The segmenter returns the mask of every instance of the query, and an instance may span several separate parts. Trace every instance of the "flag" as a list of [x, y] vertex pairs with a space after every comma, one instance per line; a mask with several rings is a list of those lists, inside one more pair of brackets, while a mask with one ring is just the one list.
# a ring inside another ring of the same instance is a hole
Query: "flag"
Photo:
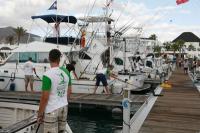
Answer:
[[176, 0], [177, 5], [185, 3], [189, 1], [190, 0]]
[[57, 0], [50, 6], [51, 7], [47, 10], [57, 10]]

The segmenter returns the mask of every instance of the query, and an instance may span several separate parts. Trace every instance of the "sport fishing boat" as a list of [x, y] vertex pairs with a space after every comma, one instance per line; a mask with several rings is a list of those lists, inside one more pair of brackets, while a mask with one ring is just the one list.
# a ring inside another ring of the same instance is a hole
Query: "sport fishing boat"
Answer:
[[[35, 75], [34, 90], [36, 91], [40, 91], [41, 85], [41, 79], [44, 72], [50, 68], [48, 60], [48, 52], [52, 49], [59, 49], [63, 54], [60, 66], [64, 66], [70, 62], [70, 60], [74, 59], [72, 55], [79, 55], [81, 49], [79, 45], [79, 41], [78, 37], [63, 37], [59, 35], [59, 31], [56, 31], [55, 35], [46, 37], [44, 42], [32, 42], [22, 46], [20, 46], [16, 49], [12, 51], [12, 53], [5, 61], [0, 67], [0, 82], [1, 90], [8, 90], [25, 91], [23, 66], [30, 56], [35, 64], [35, 68], [37, 72], [37, 75]], [[50, 12], [51, 13], [34, 16], [31, 16], [33, 20], [37, 19], [41, 19], [48, 23], [47, 24], [52, 26], [51, 34], [55, 27], [51, 25], [54, 25], [64, 23], [71, 25], [70, 30], [77, 22], [76, 17], [72, 16], [60, 15], [56, 13]], [[93, 93], [95, 85], [94, 74], [92, 74], [83, 79], [77, 80], [72, 77], [73, 81], [73, 89], [72, 93]], [[77, 74], [81, 74], [82, 67], [78, 62], [76, 65], [76, 70]], [[96, 93], [103, 93], [103, 86], [100, 86]], [[113, 84], [114, 80], [110, 80], [112, 81], [108, 81], [110, 87]]]

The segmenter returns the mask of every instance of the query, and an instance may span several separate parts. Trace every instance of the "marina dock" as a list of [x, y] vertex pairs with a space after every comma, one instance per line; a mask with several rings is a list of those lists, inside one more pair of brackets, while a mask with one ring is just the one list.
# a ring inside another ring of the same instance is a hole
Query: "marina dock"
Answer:
[[172, 75], [169, 81], [169, 82], [173, 84], [171, 89], [164, 89], [162, 93], [164, 96], [158, 98], [155, 104], [145, 120], [139, 132], [140, 133], [200, 133], [200, 94], [196, 88], [194, 86], [192, 82], [187, 74], [184, 74], [182, 69], [176, 69], [174, 73]]
[[[82, 108], [85, 104], [87, 107], [91, 105], [92, 106], [97, 105], [95, 106], [99, 106], [118, 107], [122, 107], [122, 104], [123, 96], [119, 94], [109, 94], [111, 95], [103, 94], [72, 94], [69, 101], [69, 105], [71, 106], [76, 105], [81, 107], [82, 105]], [[0, 92], [0, 103], [4, 102], [11, 103], [30, 104], [35, 105], [39, 105], [39, 101], [40, 99], [41, 93], [37, 93], [33, 94], [34, 93], [20, 92]], [[133, 104], [141, 104], [145, 102], [148, 97], [148, 95], [132, 95], [131, 98]]]

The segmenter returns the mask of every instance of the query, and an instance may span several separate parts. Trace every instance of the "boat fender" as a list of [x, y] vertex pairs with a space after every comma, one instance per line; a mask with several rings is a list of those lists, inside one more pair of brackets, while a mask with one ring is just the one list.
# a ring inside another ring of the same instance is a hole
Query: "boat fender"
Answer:
[[16, 85], [13, 81], [12, 83], [11, 81], [9, 90], [11, 91], [15, 91]]

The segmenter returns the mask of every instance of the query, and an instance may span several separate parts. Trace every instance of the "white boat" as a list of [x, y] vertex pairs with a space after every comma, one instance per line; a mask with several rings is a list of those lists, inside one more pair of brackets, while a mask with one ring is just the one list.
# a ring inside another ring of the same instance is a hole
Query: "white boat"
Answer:
[[19, 45], [11, 45], [5, 44], [1, 44], [0, 47], [0, 66], [3, 62], [4, 64], [5, 59], [11, 54], [12, 50], [16, 49], [18, 46]]
[[[65, 66], [65, 64], [69, 61], [66, 55], [70, 52], [77, 52], [78, 54], [79, 49], [75, 47], [73, 49], [71, 46], [59, 45], [41, 42], [33, 42], [26, 45], [21, 46], [16, 49], [12, 51], [12, 53], [5, 61], [0, 67], [0, 82], [1, 90], [7, 90], [7, 91], [11, 89], [11, 84], [15, 84], [14, 90], [17, 91], [24, 91], [25, 89], [24, 74], [23, 67], [24, 63], [28, 60], [29, 57], [32, 57], [35, 67], [37, 73], [38, 74], [34, 76], [35, 80], [34, 85], [34, 90], [36, 91], [40, 91], [41, 89], [41, 80], [43, 73], [49, 69], [50, 67], [48, 60], [48, 54], [51, 49], [59, 49], [62, 53], [63, 55], [61, 59], [60, 66]], [[94, 80], [77, 80], [73, 79], [72, 84], [73, 82], [73, 93], [93, 93], [95, 82]], [[100, 87], [97, 91], [97, 93], [101, 93], [103, 91], [103, 87]], [[113, 81], [110, 81], [109, 84], [112, 84]]]

